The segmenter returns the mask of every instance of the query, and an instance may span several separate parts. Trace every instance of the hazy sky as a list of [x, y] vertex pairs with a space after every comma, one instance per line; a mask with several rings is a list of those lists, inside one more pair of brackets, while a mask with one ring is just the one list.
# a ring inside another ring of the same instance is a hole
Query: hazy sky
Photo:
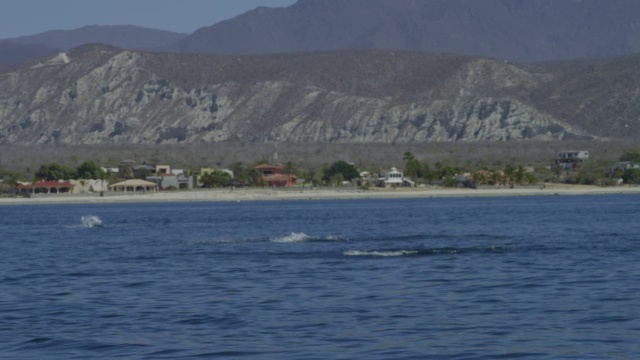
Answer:
[[212, 25], [222, 20], [234, 17], [259, 6], [278, 7], [286, 7], [296, 2], [296, 0], [0, 0], [0, 39], [34, 34], [50, 30], [60, 29], [67, 30], [89, 25], [135, 25], [145, 27], [186, 33], [190, 33], [201, 27]]

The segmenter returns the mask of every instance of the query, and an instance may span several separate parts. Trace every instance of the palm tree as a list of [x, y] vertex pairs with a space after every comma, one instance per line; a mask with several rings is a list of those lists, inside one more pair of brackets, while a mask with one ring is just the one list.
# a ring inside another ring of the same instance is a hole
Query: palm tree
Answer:
[[414, 156], [411, 152], [408, 151], [404, 153], [403, 158], [405, 161], [405, 167], [404, 174], [408, 177], [418, 178], [421, 172], [421, 164]]
[[291, 175], [295, 175], [296, 171], [296, 168], [294, 164], [290, 161], [285, 164], [283, 171], [287, 174]]
[[514, 187], [516, 172], [515, 168], [510, 164], [504, 167], [504, 176], [505, 186], [507, 182], [508, 183], [510, 188]]
[[403, 155], [403, 160], [407, 161], [414, 160], [415, 160], [415, 158], [413, 154], [409, 151], [406, 151]]
[[316, 172], [314, 169], [310, 169], [303, 172], [302, 175], [304, 181], [303, 182], [303, 188], [307, 183], [311, 183], [313, 185], [315, 174], [316, 176]]
[[425, 163], [423, 166], [422, 173], [423, 171], [423, 178], [425, 178], [429, 184], [431, 184], [435, 178], [435, 173], [430, 167], [428, 163]]
[[524, 181], [529, 184], [534, 184], [538, 182], [538, 180], [536, 176], [532, 173], [530, 172], [528, 172], [524, 174]]
[[87, 180], [85, 179], [81, 179], [77, 181], [81, 184], [82, 187], [81, 188], [81, 193], [84, 193], [85, 191], [85, 187], [87, 183]]
[[516, 183], [516, 184], [520, 185], [521, 184], [525, 181], [525, 174], [527, 173], [525, 168], [521, 165], [519, 165], [515, 171], [514, 175], [514, 179]]
[[251, 182], [254, 186], [264, 186], [265, 185], [262, 177], [262, 173], [257, 169], [253, 167], [249, 170], [247, 175]]
[[490, 172], [490, 178], [492, 183], [496, 186], [497, 186], [501, 185], [503, 181], [503, 177], [500, 171], [492, 170]]

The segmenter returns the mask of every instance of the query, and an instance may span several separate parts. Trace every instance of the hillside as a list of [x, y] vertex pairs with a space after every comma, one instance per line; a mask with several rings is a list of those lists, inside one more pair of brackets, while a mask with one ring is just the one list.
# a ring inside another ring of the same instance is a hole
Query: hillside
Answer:
[[410, 52], [374, 51], [348, 51], [247, 56], [136, 52], [98, 45], [87, 45], [39, 63], [31, 63], [0, 74], [0, 144], [142, 144], [238, 141], [258, 143], [276, 140], [292, 143], [396, 143], [417, 144], [426, 142], [593, 139], [598, 138], [638, 139], [640, 109], [637, 105], [638, 56], [631, 56], [609, 60], [521, 65], [483, 58]]

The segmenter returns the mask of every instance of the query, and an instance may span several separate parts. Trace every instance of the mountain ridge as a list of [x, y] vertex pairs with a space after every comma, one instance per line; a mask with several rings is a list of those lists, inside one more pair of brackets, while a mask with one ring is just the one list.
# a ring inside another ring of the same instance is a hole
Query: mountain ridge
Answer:
[[640, 81], [640, 55], [605, 60], [525, 65], [478, 57], [391, 51], [346, 51], [245, 56], [143, 52], [118, 49], [102, 45], [86, 45], [42, 62], [22, 65], [0, 74], [0, 144], [145, 144], [244, 141], [252, 143], [268, 142], [276, 138], [292, 143], [408, 143], [474, 141], [593, 139], [637, 139], [640, 115], [637, 86]]
[[496, 58], [519, 62], [533, 62], [562, 60], [607, 58], [640, 52], [640, 29], [637, 19], [640, 14], [640, 2], [632, 0], [528, 0], [353, 0], [347, 1], [325, 0], [299, 0], [291, 6], [277, 8], [259, 7], [237, 16], [199, 29], [190, 34], [184, 34], [129, 25], [98, 26], [92, 25], [70, 30], [53, 30], [38, 34], [7, 39], [0, 39], [0, 43], [8, 42], [49, 48], [49, 52], [42, 48], [35, 52], [33, 48], [0, 48], [0, 64], [11, 64], [51, 54], [50, 49], [66, 50], [89, 43], [101, 43], [131, 50], [193, 52], [245, 55], [255, 54], [330, 51], [341, 50], [386, 50], [431, 52]]
[[183, 38], [188, 35], [162, 30], [152, 29], [129, 25], [109, 25], [105, 26], [91, 25], [69, 30], [52, 30], [32, 35], [4, 39], [0, 39], [0, 64], [13, 65], [51, 55], [59, 51], [67, 51], [76, 47], [92, 43], [100, 43], [124, 49], [139, 50], [149, 50], [166, 46]]
[[258, 8], [232, 19], [199, 29], [166, 49], [175, 51], [238, 54], [325, 51], [344, 49], [408, 50], [480, 56], [527, 62], [583, 58], [602, 58], [640, 52], [640, 44], [636, 40], [640, 34], [636, 19], [640, 12], [640, 3], [630, 0], [593, 0], [589, 1], [563, 0], [447, 0], [353, 0], [349, 1], [321, 0], [301, 0], [286, 8]]
[[70, 30], [51, 30], [33, 35], [23, 36], [8, 39], [6, 40], [21, 44], [40, 45], [45, 45], [63, 50], [67, 50], [90, 43], [101, 43], [125, 49], [146, 50], [161, 47], [184, 38], [188, 34], [184, 34], [163, 30], [153, 29], [130, 25], [90, 25]]

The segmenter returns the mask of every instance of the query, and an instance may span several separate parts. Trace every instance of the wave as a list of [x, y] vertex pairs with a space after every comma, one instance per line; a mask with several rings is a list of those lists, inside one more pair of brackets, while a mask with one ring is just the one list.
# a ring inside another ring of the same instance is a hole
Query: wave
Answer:
[[184, 243], [188, 245], [202, 245], [223, 244], [235, 244], [252, 243], [256, 243], [265, 242], [269, 239], [235, 238], [221, 238], [219, 239], [212, 239], [190, 240], [185, 240]]
[[348, 250], [344, 252], [343, 251], [343, 255], [348, 256], [359, 256], [378, 257], [376, 256], [385, 257], [402, 256], [419, 254], [417, 250], [408, 250], [386, 251], [366, 251], [352, 250]]
[[89, 216], [82, 216], [81, 219], [82, 227], [87, 228], [104, 227], [102, 220], [97, 216], [91, 215], [87, 215]]
[[310, 236], [304, 233], [297, 233], [293, 232], [289, 235], [280, 237], [272, 238], [269, 241], [282, 243], [297, 242], [301, 242], [310, 240], [311, 238]]
[[256, 243], [262, 243], [266, 242], [279, 243], [310, 242], [335, 241], [342, 241], [346, 239], [332, 235], [321, 237], [311, 236], [301, 232], [301, 233], [292, 232], [291, 234], [283, 236], [266, 238], [267, 237], [259, 238], [235, 238], [231, 237], [225, 238], [195, 240], [185, 241], [186, 244], [191, 245], [223, 244], [233, 244]]
[[402, 250], [388, 249], [390, 250], [348, 250], [343, 252], [343, 255], [348, 256], [382, 257], [407, 256], [413, 256], [417, 255], [421, 256], [434, 255], [439, 255], [471, 253], [502, 253], [512, 251], [512, 248], [507, 246], [487, 246], [483, 247], [476, 247], [460, 248], [450, 247], [426, 249]]
[[297, 233], [293, 232], [289, 235], [278, 237], [268, 239], [272, 242], [281, 243], [301, 242], [320, 241], [338, 241], [343, 240], [339, 237], [335, 236], [318, 237], [310, 236], [304, 233]]

